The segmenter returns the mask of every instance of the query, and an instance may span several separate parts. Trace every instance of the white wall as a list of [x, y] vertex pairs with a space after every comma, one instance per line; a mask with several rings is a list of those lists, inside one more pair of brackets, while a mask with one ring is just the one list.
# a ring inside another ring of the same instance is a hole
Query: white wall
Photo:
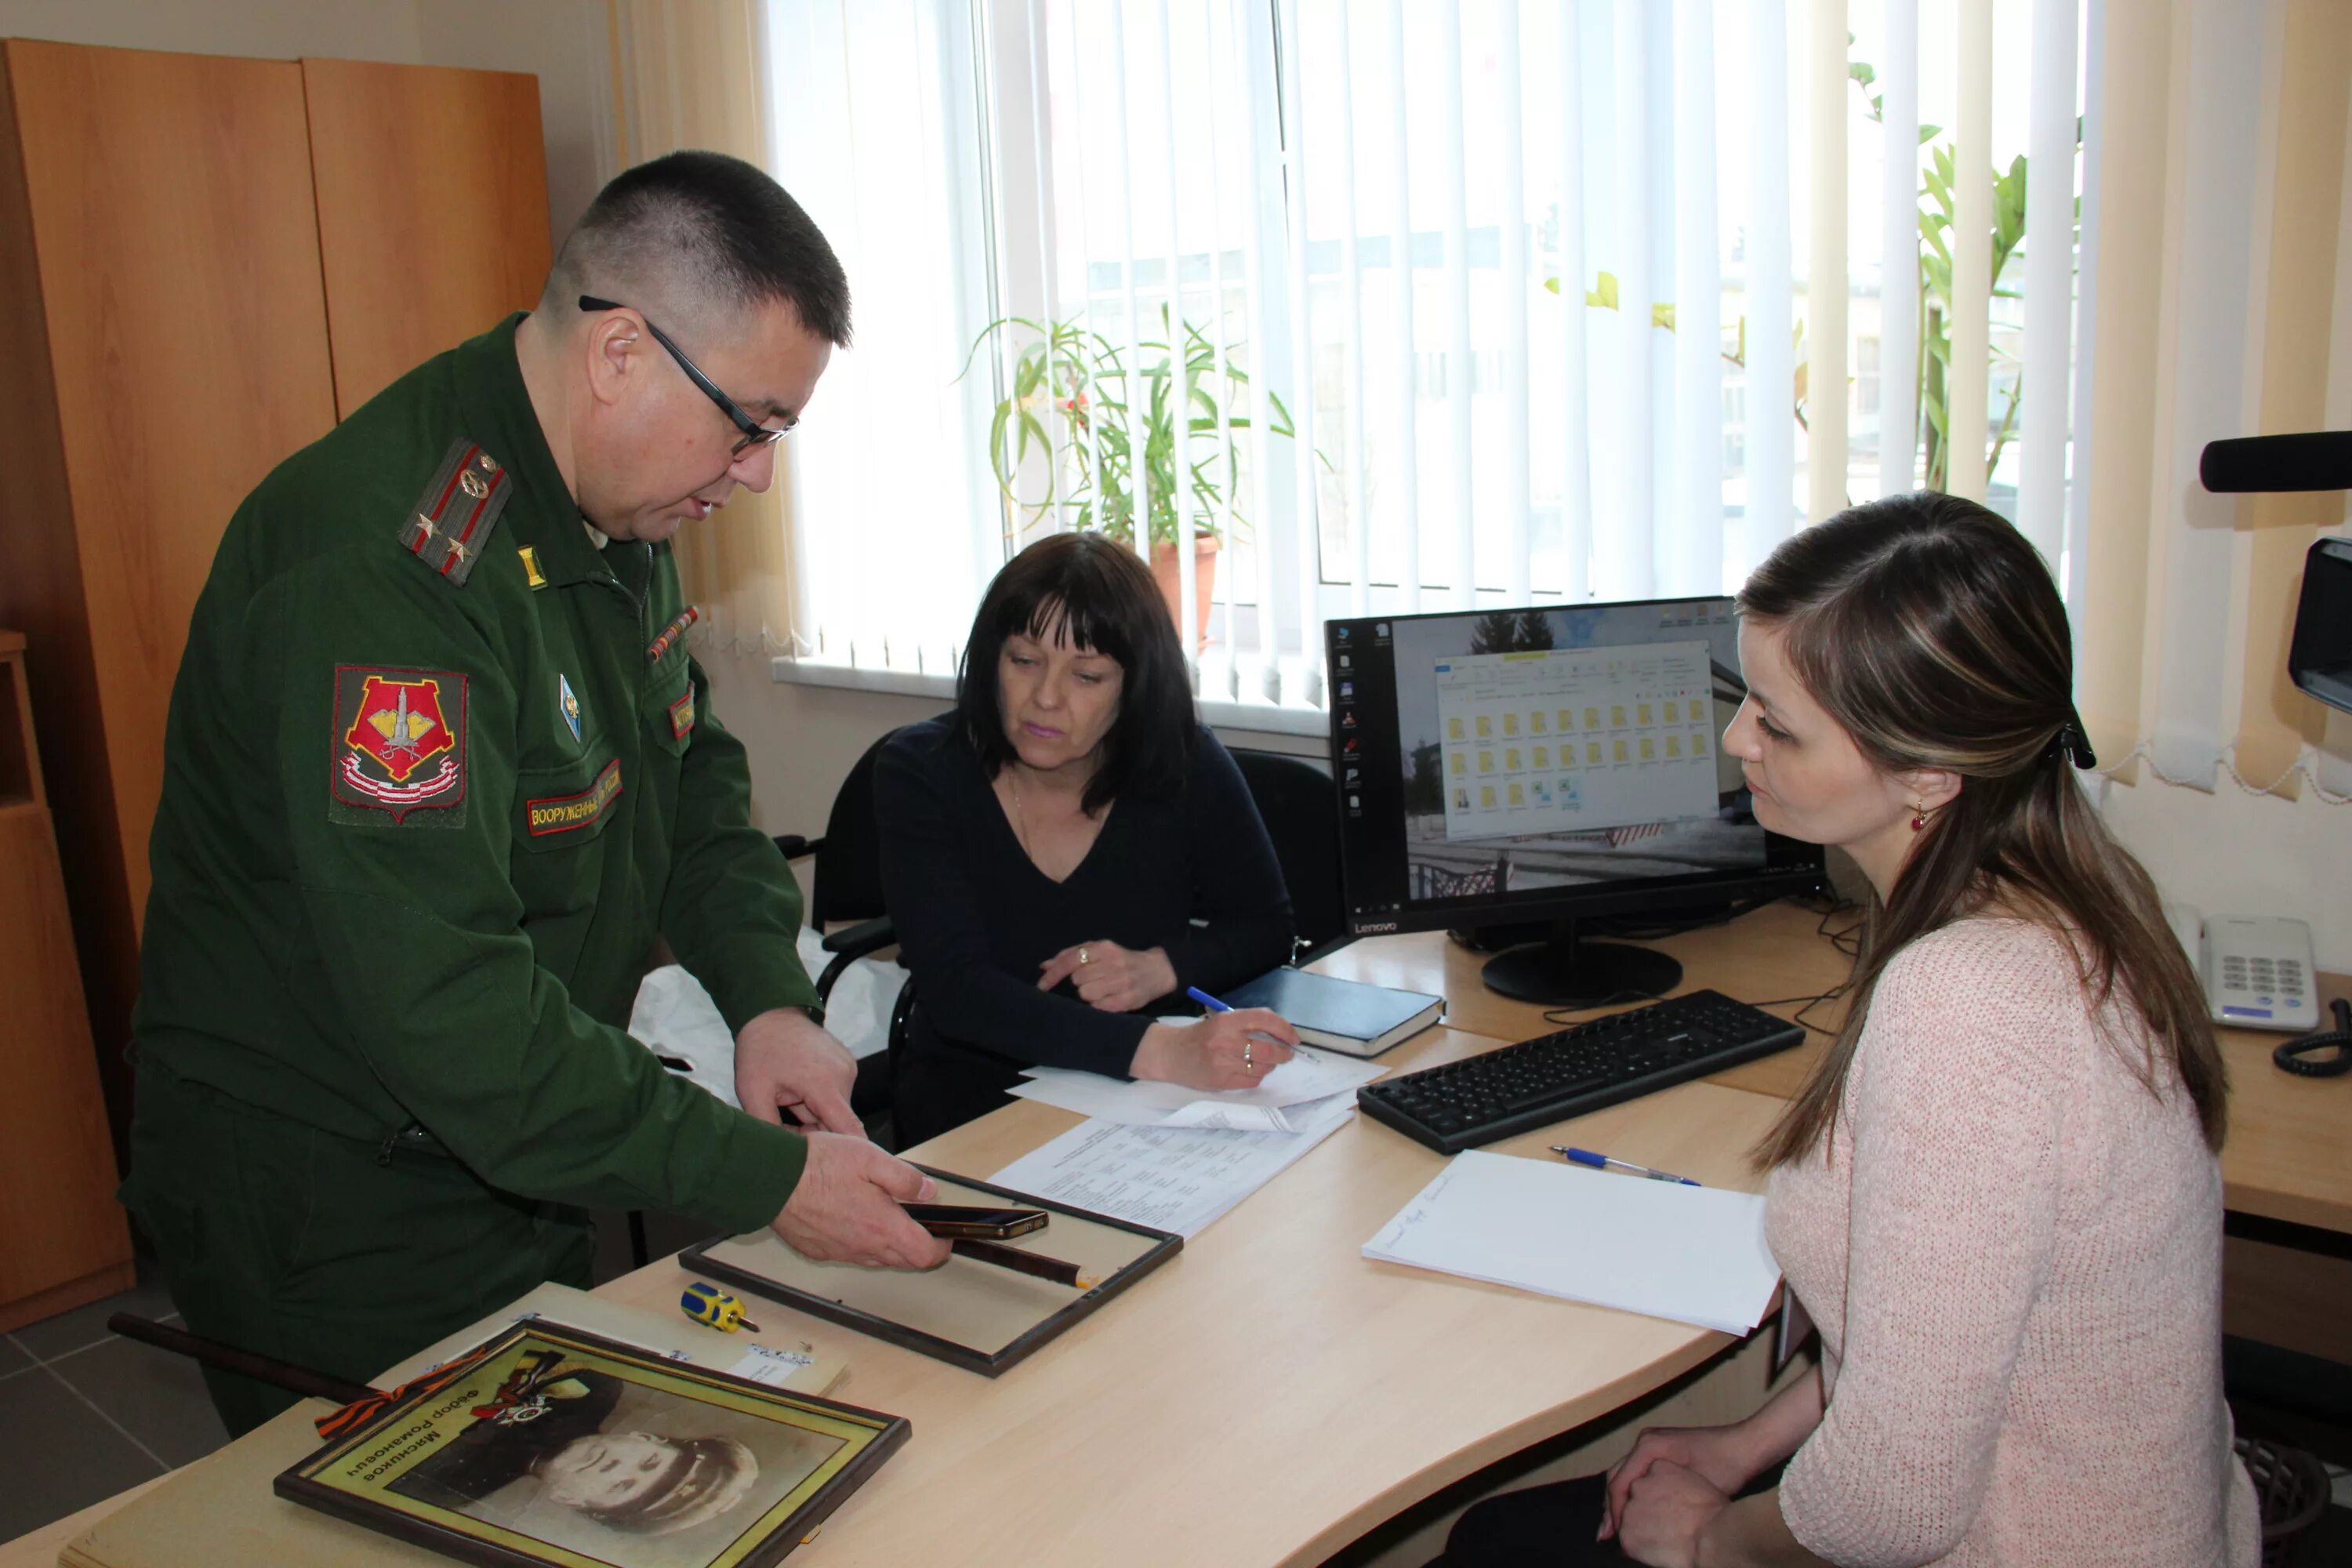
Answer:
[[0, 0], [0, 35], [85, 44], [192, 53], [282, 58], [313, 56], [401, 63], [421, 63], [418, 9], [412, 0]]
[[2193, 905], [2205, 914], [2289, 916], [2311, 925], [2317, 964], [2324, 971], [2352, 972], [2352, 806], [2328, 805], [2306, 786], [2298, 801], [2252, 795], [2226, 780], [2213, 795], [2150, 780], [2133, 786], [2113, 785], [2106, 791], [2105, 816], [2119, 838], [2143, 862], [2168, 899]]

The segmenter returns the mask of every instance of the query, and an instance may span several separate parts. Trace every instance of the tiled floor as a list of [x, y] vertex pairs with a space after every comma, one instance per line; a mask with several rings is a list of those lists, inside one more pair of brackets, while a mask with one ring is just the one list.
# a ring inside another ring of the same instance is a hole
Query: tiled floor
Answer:
[[141, 1285], [121, 1295], [0, 1335], [0, 1541], [9, 1540], [210, 1452], [227, 1438], [194, 1363], [184, 1357], [111, 1334], [104, 1325], [110, 1313], [123, 1310], [176, 1324], [172, 1303], [152, 1267], [142, 1267]]

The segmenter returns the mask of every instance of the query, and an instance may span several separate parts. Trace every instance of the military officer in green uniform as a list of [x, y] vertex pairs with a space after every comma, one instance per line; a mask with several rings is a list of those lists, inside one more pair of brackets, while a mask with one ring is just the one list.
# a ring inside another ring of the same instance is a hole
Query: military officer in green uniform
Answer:
[[[419, 366], [266, 478], [233, 517], [195, 611], [172, 701], [135, 1027], [137, 1105], [125, 1201], [153, 1241], [191, 1331], [359, 1381], [548, 1279], [586, 1286], [592, 1237], [582, 1205], [672, 1208], [739, 1231], [768, 1225], [806, 1255], [886, 1267], [932, 1267], [947, 1253], [898, 1208], [930, 1184], [865, 1141], [846, 1102], [855, 1063], [818, 1024], [814, 988], [795, 955], [798, 893], [772, 842], [750, 824], [745, 751], [711, 712], [668, 540], [742, 488], [766, 489], [775, 455], [849, 326], [846, 280], [815, 226], [771, 178], [739, 160], [689, 152], [628, 170], [603, 191], [563, 247], [538, 307]], [[622, 1027], [656, 936], [704, 984], [737, 1037], [738, 1112], [670, 1073]], [[292, 1401], [257, 1382], [207, 1373], [227, 1425], [243, 1431]]]

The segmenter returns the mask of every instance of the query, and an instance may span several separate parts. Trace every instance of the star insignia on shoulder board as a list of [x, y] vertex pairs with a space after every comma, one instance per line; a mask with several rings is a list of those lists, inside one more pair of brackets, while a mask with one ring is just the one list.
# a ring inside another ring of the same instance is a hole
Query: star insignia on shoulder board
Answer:
[[449, 544], [447, 552], [449, 560], [453, 562], [461, 563], [466, 559], [469, 552], [466, 545], [453, 540]]
[[421, 512], [417, 514], [417, 525], [425, 537], [430, 538], [437, 534], [437, 527], [430, 518]]

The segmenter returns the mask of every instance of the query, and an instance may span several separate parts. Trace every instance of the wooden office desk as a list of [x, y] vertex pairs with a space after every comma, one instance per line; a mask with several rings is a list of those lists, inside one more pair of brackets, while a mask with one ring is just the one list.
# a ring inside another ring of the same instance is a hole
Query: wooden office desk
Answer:
[[[2221, 1157], [2227, 1206], [2236, 1212], [2352, 1234], [2352, 1075], [2320, 1080], [2277, 1070], [2270, 1055], [2284, 1035], [2225, 1028], [2218, 1033], [2231, 1081], [2231, 1127]], [[1651, 943], [1685, 964], [1684, 989], [1711, 988], [1747, 1002], [1822, 994], [1845, 978], [1851, 963], [1818, 932], [1819, 915], [1780, 902], [1722, 925]], [[1437, 931], [1362, 939], [1314, 966], [1329, 973], [1448, 996], [1448, 1025], [1501, 1039], [1523, 1038], [1554, 1028], [1541, 1008], [1489, 992], [1478, 975], [1486, 955], [1470, 952]], [[1794, 1093], [1824, 1049], [1825, 1037], [1812, 1033], [1802, 1047], [1716, 1075], [1709, 1081], [1786, 1099]], [[2352, 976], [2320, 974], [2322, 999], [2352, 994]], [[1810, 1021], [1833, 1027], [1843, 1016], [1837, 1003], [1814, 1008]], [[1796, 1005], [1769, 1008], [1781, 1016], [1794, 1016]], [[1564, 1021], [1597, 1016], [1587, 1012], [1559, 1015]]]
[[[914, 1439], [829, 1521], [809, 1561], [833, 1568], [920, 1563], [1314, 1564], [1393, 1514], [1479, 1468], [1626, 1405], [1728, 1345], [1719, 1333], [1365, 1260], [1360, 1245], [1443, 1165], [1443, 1158], [1359, 1116], [1121, 1299], [995, 1381], [765, 1303], [754, 1313], [768, 1336], [812, 1340], [851, 1359], [840, 1397], [909, 1417]], [[1626, 1148], [1716, 1184], [1755, 1187], [1740, 1152], [1762, 1131], [1775, 1109], [1767, 1098], [1697, 1082], [1570, 1124], [1580, 1142]], [[1023, 1100], [909, 1152], [931, 1166], [982, 1177], [1075, 1123], [1072, 1114]], [[606, 1286], [602, 1294], [670, 1311], [686, 1274], [667, 1259]], [[1441, 1027], [1397, 1048], [1395, 1066], [1429, 1065], [1497, 1043]], [[56, 1526], [0, 1550], [0, 1568], [46, 1568], [70, 1532]], [[1553, 1128], [1497, 1146], [1532, 1155], [1561, 1131]]]

